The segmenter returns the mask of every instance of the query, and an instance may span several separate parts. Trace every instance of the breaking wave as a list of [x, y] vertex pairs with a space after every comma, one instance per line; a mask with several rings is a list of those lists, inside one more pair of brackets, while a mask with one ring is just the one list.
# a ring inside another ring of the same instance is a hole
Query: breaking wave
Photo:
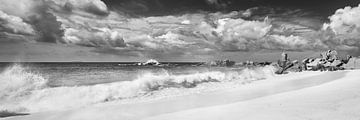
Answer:
[[26, 68], [24, 68], [17, 64], [14, 65], [4, 70], [0, 75], [0, 100], [7, 98], [14, 98], [24, 96], [30, 94], [30, 92], [36, 90], [41, 89], [46, 87], [47, 80], [40, 75], [26, 71]]
[[48, 80], [37, 74], [31, 72], [19, 65], [14, 65], [3, 71], [0, 76], [0, 90], [2, 91], [0, 94], [0, 110], [5, 110], [19, 112], [39, 112], [44, 111], [69, 109], [78, 107], [82, 107], [93, 104], [116, 100], [129, 99], [151, 94], [153, 92], [168, 88], [172, 88], [176, 89], [179, 88], [185, 89], [190, 88], [194, 88], [203, 83], [219, 83], [239, 81], [242, 82], [249, 82], [257, 80], [265, 79], [273, 75], [274, 71], [274, 67], [270, 66], [259, 68], [246, 68], [242, 70], [214, 71], [203, 72], [181, 75], [173, 75], [165, 70], [161, 73], [142, 73], [137, 79], [130, 81], [125, 81], [88, 86], [58, 87], [50, 87], [46, 85]]

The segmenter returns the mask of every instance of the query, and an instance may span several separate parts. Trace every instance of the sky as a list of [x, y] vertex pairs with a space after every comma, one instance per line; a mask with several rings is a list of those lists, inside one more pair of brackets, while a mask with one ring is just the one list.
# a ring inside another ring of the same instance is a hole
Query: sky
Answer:
[[219, 59], [230, 59], [236, 61], [254, 60], [259, 61], [275, 61], [278, 57], [280, 52], [285, 51], [290, 53], [294, 59], [300, 59], [311, 56], [316, 56], [321, 51], [332, 49], [356, 56], [360, 56], [360, 2], [356, 0], [221, 0], [16, 0], [0, 0], [0, 61], [7, 62], [108, 62], [120, 62], [143, 61], [150, 59], [157, 59], [161, 61], [172, 62], [209, 61]]

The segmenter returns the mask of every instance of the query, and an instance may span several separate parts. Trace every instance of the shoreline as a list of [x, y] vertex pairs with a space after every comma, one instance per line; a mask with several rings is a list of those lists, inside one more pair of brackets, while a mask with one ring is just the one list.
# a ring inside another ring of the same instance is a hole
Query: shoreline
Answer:
[[82, 108], [65, 111], [55, 111], [36, 113], [27, 116], [11, 117], [15, 119], [36, 120], [40, 119], [55, 120], [59, 119], [64, 120], [71, 118], [72, 119], [122, 119], [142, 119], [165, 114], [169, 114], [184, 111], [195, 109], [202, 109], [202, 108], [226, 105], [240, 102], [253, 101], [251, 100], [265, 97], [299, 90], [314, 87], [344, 78], [347, 73], [353, 71], [338, 71], [336, 72], [313, 72], [293, 73], [286, 75], [277, 76], [266, 80], [259, 81], [236, 88], [217, 91], [209, 93], [201, 93], [194, 95], [188, 95], [154, 101], [145, 103], [129, 104], [119, 104], [115, 102], [111, 102]]
[[360, 99], [360, 89], [358, 86], [360, 82], [356, 76], [360, 73], [360, 69], [355, 71], [347, 71], [346, 76], [333, 81], [315, 86], [306, 88], [263, 97], [247, 101], [240, 101], [235, 103], [224, 105], [193, 109], [150, 117], [144, 120], [166, 120], [171, 118], [173, 120], [180, 120], [185, 119], [189, 120], [206, 119], [210, 120], [223, 119], [233, 119], [256, 120], [266, 120], [270, 119], [279, 120], [302, 120], [306, 119], [325, 120], [339, 120], [343, 119], [350, 120], [357, 120], [360, 116], [358, 112], [360, 109], [358, 102]]

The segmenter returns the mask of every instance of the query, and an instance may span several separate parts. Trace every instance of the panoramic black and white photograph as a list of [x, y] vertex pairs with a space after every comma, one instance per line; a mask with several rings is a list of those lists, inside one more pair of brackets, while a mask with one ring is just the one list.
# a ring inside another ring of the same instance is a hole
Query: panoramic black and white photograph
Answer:
[[0, 120], [6, 120], [360, 120], [360, 0], [0, 0]]

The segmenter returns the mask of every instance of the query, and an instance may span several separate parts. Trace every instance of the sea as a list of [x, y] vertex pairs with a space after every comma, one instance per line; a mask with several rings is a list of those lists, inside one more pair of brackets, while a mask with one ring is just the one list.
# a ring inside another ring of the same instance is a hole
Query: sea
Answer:
[[140, 66], [135, 63], [95, 62], [90, 63], [86, 62], [67, 62], [63, 63], [57, 62], [41, 62], [37, 63], [0, 63], [0, 111], [6, 111], [28, 113], [73, 109], [110, 102], [122, 102], [126, 104], [176, 97], [181, 97], [182, 95], [195, 94], [199, 94], [220, 89], [226, 89], [250, 84], [254, 81], [262, 80], [274, 76], [275, 68], [271, 66], [259, 67], [234, 66], [230, 67], [205, 65], [201, 63], [194, 62], [182, 63], [179, 62], [163, 63], [157, 66]]

